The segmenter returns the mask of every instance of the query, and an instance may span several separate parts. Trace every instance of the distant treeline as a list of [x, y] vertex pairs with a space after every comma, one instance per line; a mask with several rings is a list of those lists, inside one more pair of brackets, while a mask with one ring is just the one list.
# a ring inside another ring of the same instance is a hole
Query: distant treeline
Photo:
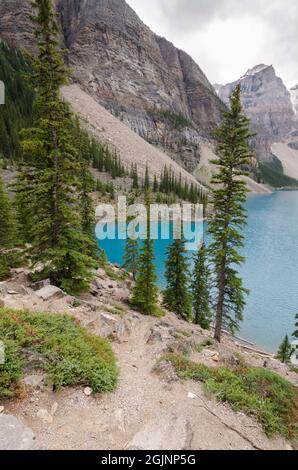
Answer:
[[4, 42], [0, 42], [0, 80], [4, 82], [5, 86], [5, 105], [0, 105], [0, 159], [17, 160], [20, 158], [20, 147], [19, 143], [20, 139], [19, 133], [21, 129], [31, 126], [32, 122], [32, 108], [34, 95], [34, 91], [30, 87], [29, 82], [24, 75], [30, 72], [30, 67], [26, 62], [22, 54], [18, 51], [7, 46]]

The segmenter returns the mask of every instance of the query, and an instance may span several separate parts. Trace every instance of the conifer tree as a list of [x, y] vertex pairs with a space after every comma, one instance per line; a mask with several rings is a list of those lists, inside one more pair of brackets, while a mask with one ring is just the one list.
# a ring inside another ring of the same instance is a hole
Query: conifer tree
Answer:
[[33, 80], [37, 94], [34, 105], [34, 127], [23, 131], [22, 149], [26, 163], [19, 175], [16, 187], [20, 206], [26, 207], [27, 214], [30, 219], [29, 235], [32, 246], [31, 254], [34, 262], [41, 262], [44, 266], [44, 275], [49, 276], [54, 283], [70, 293], [88, 288], [92, 277], [92, 269], [96, 266], [93, 260], [86, 252], [86, 245], [90, 243], [90, 238], [83, 232], [80, 201], [77, 195], [81, 190], [79, 153], [75, 146], [73, 135], [73, 117], [67, 106], [60, 98], [60, 87], [67, 83], [69, 73], [64, 64], [63, 54], [59, 47], [59, 33], [56, 15], [50, 0], [34, 0], [32, 4], [36, 14], [32, 17], [38, 49], [38, 54], [33, 63]]
[[244, 166], [250, 163], [251, 153], [248, 143], [251, 134], [249, 128], [250, 121], [242, 113], [240, 94], [240, 86], [237, 86], [230, 99], [230, 109], [224, 113], [222, 123], [216, 131], [215, 135], [217, 140], [217, 152], [218, 158], [211, 163], [217, 165], [217, 172], [213, 178], [213, 209], [209, 218], [209, 232], [213, 238], [209, 250], [211, 259], [215, 272], [215, 306], [216, 314], [215, 339], [220, 343], [223, 326], [227, 328], [233, 333], [238, 330], [240, 323], [243, 319], [243, 312], [245, 305], [245, 296], [248, 292], [243, 286], [242, 279], [238, 276], [237, 267], [244, 262], [244, 258], [239, 254], [239, 249], [243, 248], [244, 240], [242, 230], [246, 223], [246, 211], [244, 207], [247, 191], [246, 183], [238, 177], [247, 173], [242, 170]]
[[293, 336], [294, 337], [298, 339], [298, 313], [295, 318], [296, 320], [295, 326], [296, 330], [294, 331]]
[[[136, 279], [138, 270], [140, 251], [140, 244], [138, 239], [133, 239], [128, 232], [127, 236], [124, 255], [124, 262], [123, 267], [127, 272], [132, 273], [134, 281]], [[134, 218], [132, 217], [128, 217], [128, 223], [131, 223]], [[130, 205], [134, 203], [134, 197], [129, 200]]]
[[185, 240], [182, 238], [174, 240], [173, 244], [168, 248], [167, 253], [168, 257], [166, 262], [165, 277], [167, 282], [167, 286], [163, 294], [164, 300], [164, 305], [171, 311], [186, 321], [190, 321], [192, 312], [191, 303], [191, 297], [189, 292], [190, 280], [190, 275], [188, 267], [189, 262], [186, 255]]
[[145, 174], [144, 187], [145, 191], [148, 191], [150, 187], [149, 170], [148, 165], [147, 163], [146, 168]]
[[286, 335], [279, 348], [276, 356], [281, 362], [285, 363], [289, 363], [292, 355], [294, 351], [294, 349], [291, 344], [289, 339], [288, 335]]
[[204, 329], [210, 329], [210, 326], [212, 319], [210, 285], [210, 271], [207, 264], [207, 250], [204, 242], [196, 254], [194, 256], [194, 268], [191, 287], [192, 289], [193, 309], [194, 323], [201, 326]]
[[150, 192], [146, 192], [147, 219], [147, 236], [143, 243], [140, 252], [138, 272], [135, 286], [133, 290], [132, 305], [141, 311], [144, 315], [156, 315], [157, 311], [158, 290], [156, 285], [157, 277], [154, 262], [154, 242], [151, 238], [150, 206], [151, 202]]
[[0, 281], [5, 279], [9, 277], [10, 273], [10, 266], [12, 268], [16, 261], [16, 253], [15, 249], [17, 241], [16, 221], [12, 205], [10, 201], [7, 193], [4, 186], [1, 176], [0, 177]]

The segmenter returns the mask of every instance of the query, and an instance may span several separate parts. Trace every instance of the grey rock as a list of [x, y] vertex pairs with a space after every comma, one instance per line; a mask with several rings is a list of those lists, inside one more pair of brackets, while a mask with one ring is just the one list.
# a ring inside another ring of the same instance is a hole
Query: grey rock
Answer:
[[62, 298], [65, 296], [65, 293], [59, 288], [55, 286], [49, 285], [47, 286], [46, 286], [36, 292], [36, 295], [45, 301]]
[[187, 423], [185, 419], [164, 413], [148, 421], [136, 434], [128, 444], [127, 449], [132, 450], [132, 449], [149, 450], [181, 450], [185, 448], [188, 438]]
[[17, 418], [11, 415], [4, 414], [0, 414], [0, 450], [29, 450], [35, 448], [35, 437], [33, 431], [20, 422]]
[[50, 279], [45, 279], [47, 280], [42, 280], [34, 283], [30, 286], [34, 291], [38, 291], [42, 289], [47, 286], [51, 285], [51, 283]]
[[[171, 43], [153, 33], [140, 19], [124, 0], [56, 0], [63, 35], [62, 41], [69, 51], [69, 63], [74, 72], [74, 79], [87, 92], [133, 130], [150, 143], [160, 145], [170, 152], [176, 154], [188, 169], [194, 169], [200, 157], [201, 133], [208, 134], [220, 120], [220, 114], [223, 107], [212, 86], [201, 69], [188, 54], [178, 49]], [[2, 0], [0, 4], [0, 29], [2, 37], [13, 43], [34, 51], [34, 43], [32, 37], [32, 25], [29, 20], [30, 8], [28, 0]], [[181, 126], [175, 124], [169, 115], [183, 116], [185, 120]]]
[[259, 65], [248, 71], [245, 75], [235, 82], [225, 85], [215, 85], [219, 96], [227, 105], [229, 102], [229, 97], [236, 85], [240, 83], [242, 96], [242, 102], [245, 113], [251, 120], [253, 130], [257, 132], [257, 136], [254, 139], [254, 146], [259, 157], [264, 160], [271, 159], [271, 145], [275, 142], [281, 141], [292, 129], [294, 118], [294, 112], [290, 94], [283, 82], [276, 74], [273, 66]]
[[42, 389], [45, 383], [46, 377], [46, 375], [44, 374], [35, 374], [31, 375], [28, 375], [23, 378], [23, 383], [28, 386], [34, 388], [38, 388]]

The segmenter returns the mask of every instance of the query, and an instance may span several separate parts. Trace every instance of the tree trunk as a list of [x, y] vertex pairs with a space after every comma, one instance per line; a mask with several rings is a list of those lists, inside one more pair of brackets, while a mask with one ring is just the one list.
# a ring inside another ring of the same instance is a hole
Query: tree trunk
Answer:
[[216, 316], [215, 333], [214, 338], [217, 342], [221, 343], [221, 337], [223, 321], [223, 312], [224, 300], [225, 278], [225, 267], [223, 266], [220, 274], [219, 285], [218, 299], [216, 309]]

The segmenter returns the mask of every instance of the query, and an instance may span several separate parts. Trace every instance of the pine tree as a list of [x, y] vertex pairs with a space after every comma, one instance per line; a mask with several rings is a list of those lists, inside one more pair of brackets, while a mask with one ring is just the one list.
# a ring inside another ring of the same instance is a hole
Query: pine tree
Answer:
[[292, 355], [294, 351], [294, 349], [291, 344], [289, 339], [288, 335], [286, 335], [278, 350], [276, 357], [282, 362], [285, 363], [289, 363]]
[[77, 195], [81, 191], [79, 153], [75, 146], [73, 134], [73, 117], [68, 107], [60, 98], [60, 87], [67, 83], [69, 72], [64, 64], [62, 52], [59, 47], [59, 33], [56, 15], [50, 0], [36, 0], [32, 4], [37, 14], [31, 18], [35, 26], [35, 35], [38, 47], [38, 54], [33, 63], [33, 80], [37, 93], [34, 105], [34, 127], [23, 131], [22, 147], [25, 163], [17, 180], [18, 204], [22, 207], [26, 207], [27, 214], [30, 219], [29, 235], [32, 246], [31, 253], [32, 259], [35, 263], [40, 262], [44, 265], [44, 275], [49, 276], [54, 283], [70, 293], [88, 288], [92, 275], [92, 269], [96, 266], [93, 260], [86, 252], [86, 247], [90, 242], [90, 237], [85, 234], [82, 227], [80, 200]]
[[98, 261], [99, 249], [95, 237], [95, 208], [91, 194], [94, 189], [95, 183], [89, 168], [91, 162], [89, 150], [89, 139], [88, 134], [81, 130], [78, 119], [75, 119], [74, 136], [79, 155], [80, 175], [79, 186], [80, 184], [79, 200], [82, 230], [86, 237], [84, 252], [95, 260]]
[[194, 256], [194, 268], [191, 287], [192, 289], [193, 307], [194, 323], [201, 326], [204, 329], [208, 329], [209, 331], [212, 319], [211, 302], [210, 288], [211, 290], [210, 281], [210, 271], [207, 264], [207, 250], [205, 244], [203, 244]]
[[188, 267], [189, 262], [186, 255], [185, 240], [181, 238], [182, 239], [176, 239], [167, 251], [168, 258], [167, 256], [165, 275], [167, 283], [167, 286], [164, 292], [164, 305], [171, 311], [180, 317], [187, 321], [191, 321], [191, 315], [192, 311], [191, 306], [191, 297], [189, 292], [190, 278]]
[[0, 281], [5, 279], [9, 277], [10, 273], [10, 267], [12, 267], [16, 264], [17, 253], [15, 249], [17, 241], [17, 234], [15, 214], [14, 213], [13, 208], [6, 191], [1, 176], [0, 178], [0, 250]]
[[296, 330], [294, 331], [293, 336], [294, 337], [298, 339], [298, 313], [295, 318], [296, 320], [295, 326]]
[[158, 290], [156, 285], [157, 277], [154, 262], [154, 242], [151, 238], [150, 219], [150, 207], [151, 199], [150, 194], [148, 191], [146, 194], [147, 218], [147, 236], [140, 251], [138, 273], [135, 286], [133, 290], [132, 305], [141, 311], [144, 315], [156, 315], [157, 313]]
[[[136, 277], [138, 272], [139, 259], [140, 253], [140, 247], [139, 240], [131, 237], [128, 232], [125, 248], [124, 257], [124, 262], [123, 267], [127, 272], [132, 273], [134, 281], [136, 281]], [[135, 219], [132, 217], [128, 217], [128, 223], [130, 223]], [[134, 197], [129, 201], [130, 205], [134, 203]]]
[[144, 185], [144, 190], [147, 191], [149, 190], [150, 186], [149, 172], [148, 163], [146, 166], [145, 176]]
[[239, 254], [238, 250], [243, 247], [244, 241], [242, 230], [246, 222], [247, 215], [244, 207], [247, 191], [246, 183], [238, 177], [245, 174], [242, 167], [250, 163], [251, 154], [248, 143], [251, 134], [249, 128], [250, 121], [242, 113], [240, 94], [240, 86], [237, 86], [230, 99], [231, 107], [224, 114], [222, 123], [216, 131], [215, 135], [217, 140], [217, 152], [218, 158], [211, 162], [217, 166], [218, 170], [212, 181], [215, 188], [213, 192], [213, 209], [209, 218], [209, 233], [213, 236], [209, 251], [211, 260], [215, 271], [215, 283], [216, 293], [215, 302], [216, 314], [215, 339], [220, 343], [223, 326], [227, 328], [233, 333], [239, 329], [239, 325], [243, 318], [243, 312], [245, 305], [245, 296], [248, 292], [243, 286], [242, 280], [237, 273], [237, 267], [244, 262], [244, 258]]
[[153, 190], [154, 193], [157, 193], [159, 188], [158, 185], [156, 174], [154, 177]]

